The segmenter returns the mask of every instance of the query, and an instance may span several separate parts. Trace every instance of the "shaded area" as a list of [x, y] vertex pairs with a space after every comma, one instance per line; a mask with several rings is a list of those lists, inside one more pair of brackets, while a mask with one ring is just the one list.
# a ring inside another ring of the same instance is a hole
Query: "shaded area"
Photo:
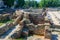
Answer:
[[51, 40], [58, 40], [57, 37], [59, 36], [52, 34], [52, 36]]
[[4, 14], [8, 13], [13, 14], [15, 11], [15, 9], [6, 8], [2, 10], [0, 10], [0, 14]]
[[15, 29], [15, 27], [14, 27], [10, 29], [6, 32], [0, 36], [0, 39], [2, 39], [6, 37], [11, 31]]

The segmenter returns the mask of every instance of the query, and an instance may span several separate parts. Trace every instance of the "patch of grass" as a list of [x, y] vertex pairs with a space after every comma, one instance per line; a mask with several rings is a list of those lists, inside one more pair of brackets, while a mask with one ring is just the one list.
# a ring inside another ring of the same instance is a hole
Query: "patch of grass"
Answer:
[[23, 40], [23, 38], [18, 38], [20, 39], [15, 39], [18, 40]]
[[0, 23], [12, 22], [15, 20], [12, 19], [7, 19], [3, 20], [0, 20]]
[[9, 22], [7, 23], [11, 23], [15, 20], [9, 20], [7, 21], [0, 21], [0, 26], [3, 25], [3, 24]]
[[4, 24], [5, 23], [0, 23], [0, 26]]
[[10, 20], [6, 22], [11, 23], [15, 21], [13, 20]]

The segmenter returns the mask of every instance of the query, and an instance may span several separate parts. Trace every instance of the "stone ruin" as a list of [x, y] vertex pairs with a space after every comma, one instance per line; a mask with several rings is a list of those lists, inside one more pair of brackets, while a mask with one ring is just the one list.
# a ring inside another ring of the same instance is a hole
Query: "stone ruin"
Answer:
[[[17, 17], [13, 23], [13, 26], [18, 25], [19, 24], [19, 26], [21, 26], [21, 27], [18, 29], [19, 31], [16, 31], [13, 35], [12, 38], [19, 38], [21, 35], [27, 37], [31, 33], [31, 34], [35, 34], [35, 35], [41, 35], [41, 36], [44, 36], [45, 38], [51, 39], [51, 31], [49, 29], [50, 27], [49, 21], [47, 21], [49, 19], [45, 18], [44, 14], [45, 15], [44, 12], [42, 13], [42, 14], [39, 13], [33, 13], [33, 14], [31, 12], [16, 12], [17, 13], [15, 16]], [[44, 15], [42, 15], [43, 13]], [[3, 33], [5, 33], [3, 32]], [[23, 27], [22, 26], [23, 26]], [[20, 30], [21, 29], [21, 30]], [[18, 36], [18, 37], [17, 37]]]
[[9, 14], [0, 14], [0, 22], [12, 20], [10, 19], [13, 19], [13, 15]]
[[14, 19], [15, 17], [15, 10], [11, 9], [6, 9], [0, 12], [0, 23], [2, 21]]
[[[41, 14], [37, 13], [39, 14], [33, 13], [34, 14], [26, 12], [22, 14], [24, 15], [20, 17], [22, 17], [22, 20], [19, 21], [19, 24], [22, 25], [23, 25], [22, 34], [23, 35], [27, 37], [29, 34], [30, 33], [38, 35], [45, 36], [45, 38], [51, 39], [51, 31], [49, 31], [50, 26], [49, 21], [47, 18], [46, 19], [44, 15], [46, 14], [42, 15], [44, 13]], [[21, 23], [21, 21], [22, 21], [22, 22]], [[46, 28], [47, 28], [47, 29], [46, 30]], [[48, 31], [47, 32], [47, 30], [48, 30]]]

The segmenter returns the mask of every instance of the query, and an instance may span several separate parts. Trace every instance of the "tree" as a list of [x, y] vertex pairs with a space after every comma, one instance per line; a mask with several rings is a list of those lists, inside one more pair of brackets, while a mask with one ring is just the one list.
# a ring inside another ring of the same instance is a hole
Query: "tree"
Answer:
[[40, 7], [56, 7], [60, 4], [58, 4], [59, 0], [41, 0], [39, 4]]
[[25, 1], [24, 8], [29, 8], [29, 1]]
[[3, 0], [4, 4], [8, 6], [9, 7], [13, 6], [14, 4], [14, 0]]
[[21, 9], [24, 5], [25, 1], [23, 0], [18, 0], [17, 3], [16, 7], [21, 7]]
[[27, 0], [26, 2], [25, 0], [25, 5], [23, 5], [27, 8], [31, 7], [35, 8], [38, 7], [38, 2], [34, 0]]

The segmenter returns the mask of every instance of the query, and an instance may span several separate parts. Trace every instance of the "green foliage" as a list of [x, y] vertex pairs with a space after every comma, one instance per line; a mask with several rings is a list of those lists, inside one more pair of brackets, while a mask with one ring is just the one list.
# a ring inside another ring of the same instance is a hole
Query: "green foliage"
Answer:
[[0, 23], [0, 26], [4, 24], [5, 23]]
[[[38, 2], [34, 0], [26, 0], [28, 1], [22, 0], [18, 0], [16, 5], [14, 6], [17, 8], [24, 8], [22, 7], [26, 8], [33, 7], [35, 8], [38, 7]], [[14, 1], [17, 1], [15, 0], [3, 0], [5, 5], [8, 5], [6, 6], [10, 7], [14, 5]]]
[[58, 0], [41, 0], [39, 4], [40, 7], [58, 7], [60, 5], [60, 1]]
[[[60, 5], [60, 0], [42, 0], [38, 3], [37, 1], [33, 0], [18, 0], [17, 3], [18, 4], [14, 7], [19, 8], [17, 7], [22, 8], [27, 8], [31, 7], [35, 8], [42, 7], [59, 7]], [[8, 5], [6, 6], [10, 7], [14, 5], [14, 1], [17, 1], [15, 0], [3, 0], [5, 5]]]
[[25, 5], [23, 6], [27, 8], [31, 7], [35, 8], [38, 7], [38, 2], [34, 0], [29, 1], [31, 0], [27, 0], [26, 2], [25, 0]]
[[10, 7], [14, 5], [14, 0], [3, 0], [5, 5], [8, 5], [6, 6]]
[[25, 1], [23, 0], [18, 0], [17, 3], [16, 7], [21, 7], [21, 9], [24, 5]]
[[14, 21], [13, 19], [11, 20], [7, 19], [5, 20], [0, 20], [0, 23], [4, 23], [9, 22], [10, 23]]
[[15, 39], [18, 40], [24, 40], [24, 38], [17, 38], [19, 39]]
[[1, 21], [0, 22], [0, 26], [3, 25], [3, 24], [9, 22], [7, 23], [11, 23], [15, 21], [13, 20], [7, 20], [9, 19]]

